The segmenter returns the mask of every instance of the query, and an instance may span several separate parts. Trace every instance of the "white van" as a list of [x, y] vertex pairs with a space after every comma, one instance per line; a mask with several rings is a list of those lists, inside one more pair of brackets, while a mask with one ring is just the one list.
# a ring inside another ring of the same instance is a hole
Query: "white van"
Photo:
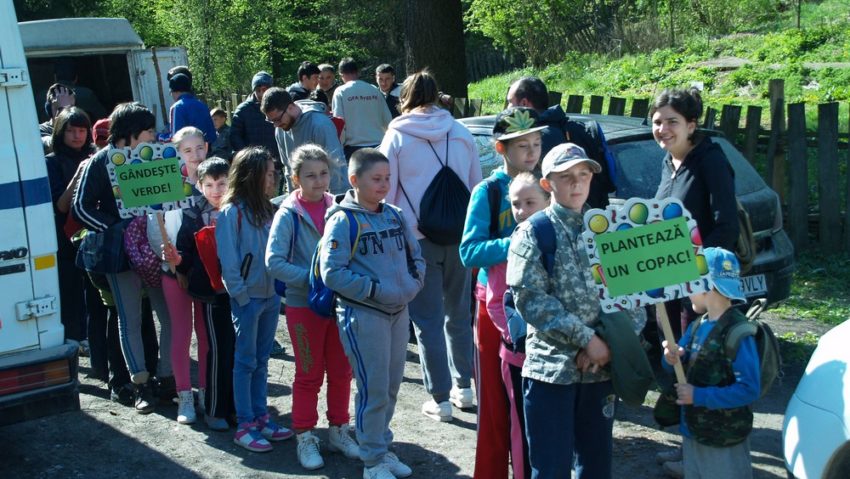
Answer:
[[[76, 104], [88, 112], [93, 124], [97, 119], [107, 116], [118, 103], [137, 101], [147, 106], [156, 116], [157, 131], [166, 131], [169, 109], [173, 102], [166, 79], [167, 71], [177, 65], [188, 65], [186, 50], [181, 47], [155, 48], [148, 49], [125, 18], [61, 18], [18, 23], [31, 80], [31, 85], [40, 122], [48, 119], [44, 106], [47, 88], [59, 79], [65, 81], [68, 76], [76, 77], [76, 86], [86, 90], [87, 100], [78, 95]], [[89, 109], [81, 100], [95, 105]]]
[[53, 413], [79, 409], [77, 342], [64, 340], [64, 329], [60, 320], [59, 288], [57, 270], [57, 246], [51, 197], [27, 65], [11, 0], [0, 0], [0, 226], [0, 351], [0, 426]]

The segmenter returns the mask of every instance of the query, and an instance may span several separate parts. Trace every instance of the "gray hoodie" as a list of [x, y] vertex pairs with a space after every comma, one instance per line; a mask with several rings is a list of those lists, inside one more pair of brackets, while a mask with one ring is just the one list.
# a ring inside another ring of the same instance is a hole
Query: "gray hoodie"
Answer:
[[[394, 206], [382, 202], [380, 212], [373, 212], [364, 208], [354, 200], [353, 190], [349, 190], [346, 195], [337, 197], [334, 206], [328, 210], [324, 234], [321, 240], [320, 272], [323, 280], [328, 287], [336, 292], [344, 305], [359, 307], [363, 306], [388, 314], [400, 313], [424, 286], [425, 264], [419, 245], [409, 224], [400, 224], [401, 212]], [[359, 224], [360, 234], [352, 257], [348, 219], [341, 209], [352, 211]], [[389, 208], [395, 209], [397, 215], [392, 213]]]

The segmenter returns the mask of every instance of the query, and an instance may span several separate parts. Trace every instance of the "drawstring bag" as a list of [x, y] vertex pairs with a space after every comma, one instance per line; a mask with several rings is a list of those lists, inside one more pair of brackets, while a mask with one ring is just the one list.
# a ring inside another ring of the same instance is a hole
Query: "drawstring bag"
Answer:
[[124, 246], [131, 269], [137, 273], [146, 287], [161, 287], [161, 277], [160, 273], [162, 261], [157, 256], [152, 249], [148, 240], [147, 233], [147, 218], [144, 216], [134, 217], [125, 230], [124, 239]]

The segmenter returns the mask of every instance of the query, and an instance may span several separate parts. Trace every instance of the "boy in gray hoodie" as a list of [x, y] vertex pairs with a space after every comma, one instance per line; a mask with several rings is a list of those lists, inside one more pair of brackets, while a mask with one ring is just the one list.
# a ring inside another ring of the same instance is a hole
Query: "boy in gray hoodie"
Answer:
[[[375, 149], [365, 148], [353, 153], [349, 163], [349, 180], [353, 187], [345, 196], [337, 198], [335, 206], [328, 210], [325, 231], [321, 240], [320, 265], [321, 276], [326, 285], [338, 294], [337, 317], [342, 342], [355, 374], [358, 391], [355, 403], [356, 434], [360, 447], [360, 458], [365, 462], [364, 479], [392, 479], [411, 476], [412, 470], [387, 449], [393, 438], [389, 428], [403, 374], [409, 327], [408, 304], [423, 287], [425, 263], [411, 226], [405, 223], [398, 208], [383, 202], [389, 189], [390, 168], [387, 158]], [[350, 239], [349, 216], [358, 221], [358, 233], [353, 246]]]

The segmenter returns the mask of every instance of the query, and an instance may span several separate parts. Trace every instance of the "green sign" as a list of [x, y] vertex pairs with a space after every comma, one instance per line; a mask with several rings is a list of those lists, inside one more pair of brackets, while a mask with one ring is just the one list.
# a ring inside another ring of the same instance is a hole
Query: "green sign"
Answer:
[[114, 168], [124, 207], [128, 208], [166, 203], [182, 200], [187, 196], [183, 186], [183, 178], [180, 171], [179, 160], [175, 158], [154, 161], [122, 165]]
[[693, 244], [689, 235], [687, 223], [684, 216], [643, 226], [597, 235], [595, 239], [600, 262], [610, 296], [615, 297], [664, 287], [673, 284], [690, 282], [700, 277]]

